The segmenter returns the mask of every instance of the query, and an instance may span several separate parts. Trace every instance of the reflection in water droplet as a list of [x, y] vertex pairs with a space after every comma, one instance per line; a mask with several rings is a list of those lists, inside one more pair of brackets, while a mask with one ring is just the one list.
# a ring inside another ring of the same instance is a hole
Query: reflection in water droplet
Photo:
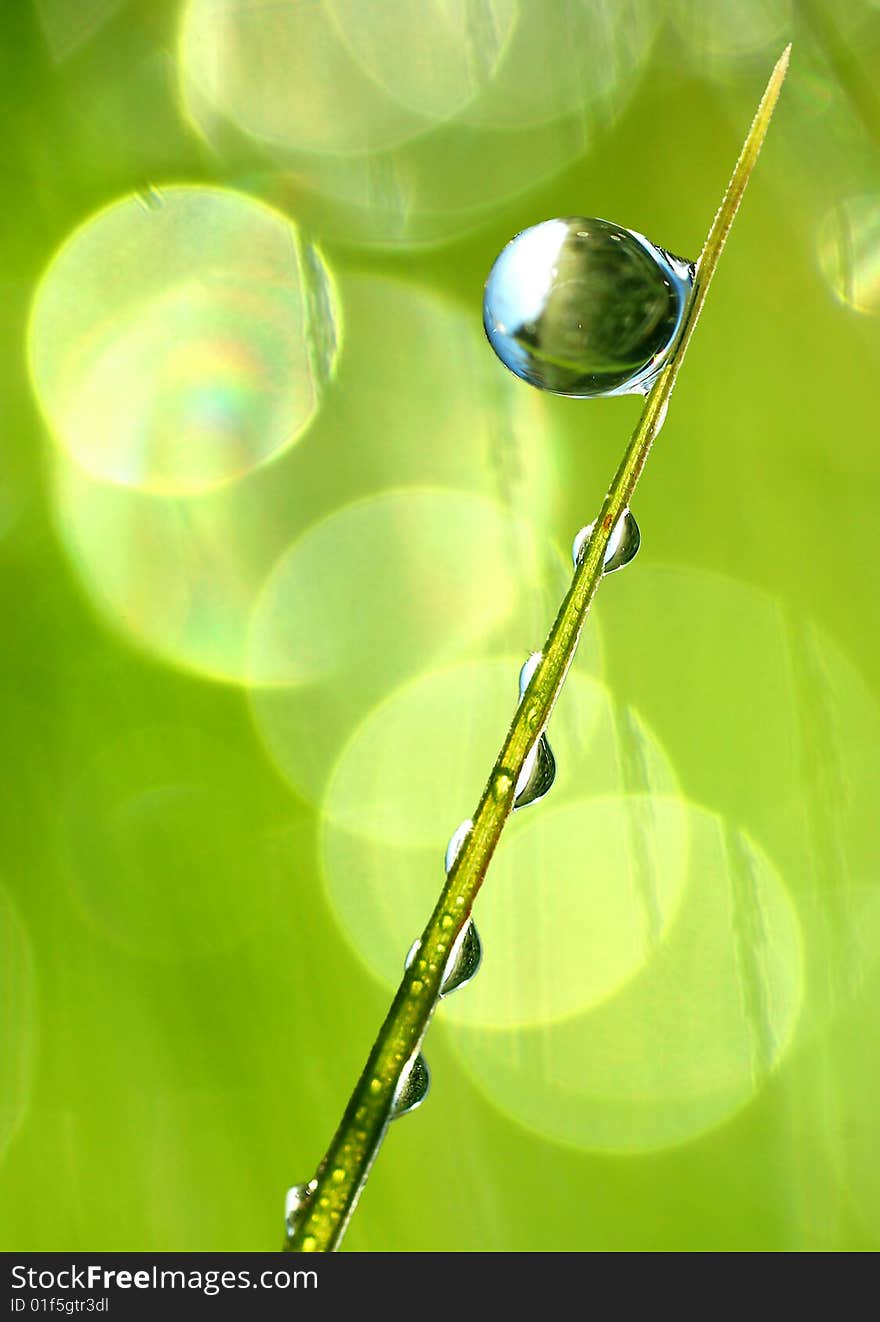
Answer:
[[453, 948], [439, 995], [445, 997], [465, 986], [476, 975], [482, 961], [482, 945], [473, 920], [469, 920], [463, 929]]
[[401, 1075], [393, 1099], [388, 1119], [393, 1120], [416, 1109], [427, 1097], [430, 1084], [430, 1072], [424, 1057], [419, 1052], [407, 1065]]
[[[627, 508], [622, 515], [611, 534], [606, 549], [603, 573], [607, 574], [625, 566], [634, 558], [640, 548], [641, 538], [640, 529], [632, 512]], [[595, 521], [578, 531], [574, 540], [572, 550], [572, 557], [576, 568], [584, 554], [595, 527]]]
[[285, 1203], [285, 1222], [288, 1236], [292, 1236], [295, 1232], [317, 1186], [317, 1180], [313, 1179], [310, 1181], [292, 1186], [288, 1191]]
[[490, 272], [484, 295], [484, 325], [491, 345], [504, 364], [524, 381], [553, 393], [582, 397], [643, 392], [659, 371], [678, 333], [693, 284], [693, 265], [666, 252], [639, 234], [598, 218], [573, 217], [546, 221], [521, 232], [501, 252]]
[[534, 745], [525, 762], [517, 784], [514, 809], [519, 809], [537, 802], [548, 793], [556, 778], [556, 762], [546, 736], [542, 733]]

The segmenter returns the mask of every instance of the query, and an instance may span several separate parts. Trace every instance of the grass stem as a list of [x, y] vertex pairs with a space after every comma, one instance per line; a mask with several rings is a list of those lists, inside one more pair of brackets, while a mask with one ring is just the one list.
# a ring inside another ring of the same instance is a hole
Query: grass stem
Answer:
[[630, 503], [654, 440], [663, 424], [669, 399], [723, 249], [769, 125], [789, 62], [789, 46], [777, 62], [698, 260], [693, 291], [676, 344], [647, 397], [645, 407], [603, 503], [592, 534], [545, 643], [540, 662], [518, 706], [475, 813], [472, 828], [460, 850], [422, 937], [417, 955], [405, 973], [333, 1139], [316, 1174], [312, 1193], [285, 1245], [286, 1251], [332, 1251], [338, 1247], [387, 1130], [392, 1102], [402, 1071], [419, 1049], [435, 1009], [450, 952], [469, 917], [514, 802], [515, 790], [524, 762], [548, 722], [574, 656], [589, 608], [601, 581], [608, 539]]

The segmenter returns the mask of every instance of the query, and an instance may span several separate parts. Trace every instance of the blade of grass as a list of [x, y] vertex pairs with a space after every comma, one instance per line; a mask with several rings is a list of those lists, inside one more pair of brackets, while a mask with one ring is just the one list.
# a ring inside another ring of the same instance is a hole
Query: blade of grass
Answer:
[[645, 407], [603, 503], [591, 537], [543, 649], [542, 658], [517, 709], [473, 818], [473, 825], [447, 877], [441, 895], [422, 936], [417, 956], [407, 969], [333, 1139], [316, 1174], [311, 1195], [284, 1247], [291, 1252], [331, 1251], [337, 1248], [385, 1135], [395, 1091], [403, 1069], [419, 1049], [438, 1001], [440, 988], [452, 946], [465, 925], [514, 802], [515, 790], [525, 759], [547, 723], [574, 656], [585, 619], [601, 579], [608, 540], [631, 500], [651, 447], [663, 423], [668, 402], [718, 262], [767, 131], [789, 62], [790, 45], [776, 64], [697, 263], [694, 289], [674, 350], [647, 397]]

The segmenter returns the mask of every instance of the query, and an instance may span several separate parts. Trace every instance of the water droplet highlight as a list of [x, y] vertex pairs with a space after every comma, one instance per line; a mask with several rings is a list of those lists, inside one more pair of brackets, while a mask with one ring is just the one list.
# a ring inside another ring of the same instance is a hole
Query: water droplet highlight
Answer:
[[556, 775], [556, 761], [546, 737], [542, 732], [527, 757], [518, 781], [514, 805], [514, 810], [536, 803], [548, 793], [554, 783]]
[[404, 966], [404, 970], [408, 971], [412, 965], [421, 946], [421, 938], [416, 938], [410, 947], [405, 958]]
[[536, 671], [543, 657], [542, 652], [534, 652], [528, 658], [521, 668], [518, 681], [520, 701], [523, 698], [530, 682]]
[[[627, 565], [635, 556], [640, 548], [641, 540], [640, 529], [632, 512], [627, 508], [620, 517], [609, 539], [606, 549], [603, 573], [608, 574]], [[573, 564], [577, 567], [584, 554], [595, 527], [595, 521], [578, 531], [573, 542], [572, 553]]]
[[670, 254], [638, 233], [598, 218], [570, 217], [544, 221], [521, 232], [507, 244], [492, 267], [484, 292], [484, 327], [495, 353], [513, 373], [536, 387], [558, 394], [583, 397], [645, 392], [661, 368], [678, 334], [693, 286], [694, 265]]
[[430, 1074], [427, 1063], [419, 1052], [404, 1068], [395, 1091], [389, 1115], [391, 1121], [416, 1109], [427, 1097], [430, 1085]]
[[466, 985], [476, 975], [482, 961], [482, 944], [472, 919], [468, 921], [453, 946], [440, 991], [441, 997], [446, 997]]
[[463, 845], [473, 826], [473, 820], [469, 818], [464, 820], [453, 834], [446, 849], [445, 860], [445, 870], [447, 874], [450, 872]]
[[312, 1196], [317, 1186], [317, 1180], [313, 1179], [311, 1181], [292, 1186], [287, 1193], [285, 1203], [285, 1223], [288, 1236], [293, 1236], [310, 1202]]

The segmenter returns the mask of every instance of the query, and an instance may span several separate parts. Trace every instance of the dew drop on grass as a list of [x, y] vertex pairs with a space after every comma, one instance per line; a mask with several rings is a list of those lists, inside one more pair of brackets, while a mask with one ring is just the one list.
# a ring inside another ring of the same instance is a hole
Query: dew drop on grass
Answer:
[[446, 997], [466, 985], [476, 974], [482, 961], [482, 944], [473, 920], [469, 919], [453, 946], [440, 991], [441, 997]]
[[313, 1180], [292, 1186], [288, 1191], [285, 1202], [285, 1221], [288, 1236], [292, 1236], [295, 1232], [317, 1186], [317, 1181]]
[[394, 1120], [416, 1109], [427, 1097], [430, 1084], [430, 1074], [427, 1063], [421, 1053], [417, 1053], [405, 1067], [402, 1072], [395, 1091], [388, 1119]]
[[534, 652], [528, 658], [521, 668], [519, 676], [519, 691], [520, 701], [524, 696], [526, 691], [544, 655], [540, 652]]
[[457, 828], [450, 840], [446, 850], [445, 859], [445, 870], [447, 874], [450, 872], [463, 845], [473, 826], [473, 822], [469, 817]]
[[[638, 524], [632, 512], [627, 508], [622, 514], [610, 536], [606, 549], [603, 572], [607, 574], [626, 566], [636, 555], [640, 546], [641, 536]], [[572, 558], [576, 568], [585, 553], [595, 527], [594, 522], [579, 530], [575, 537], [572, 548]]]
[[527, 756], [517, 783], [514, 810], [536, 803], [547, 794], [555, 781], [556, 773], [556, 761], [545, 734], [542, 733]]
[[404, 970], [408, 971], [412, 965], [421, 946], [421, 938], [416, 938], [410, 947], [405, 959], [404, 966]]
[[484, 324], [489, 341], [501, 361], [515, 374], [536, 387], [558, 394], [581, 397], [647, 392], [666, 359], [680, 329], [693, 285], [694, 265], [670, 254], [638, 233], [598, 218], [572, 217], [544, 221], [521, 232], [508, 243], [492, 266], [484, 292]]

